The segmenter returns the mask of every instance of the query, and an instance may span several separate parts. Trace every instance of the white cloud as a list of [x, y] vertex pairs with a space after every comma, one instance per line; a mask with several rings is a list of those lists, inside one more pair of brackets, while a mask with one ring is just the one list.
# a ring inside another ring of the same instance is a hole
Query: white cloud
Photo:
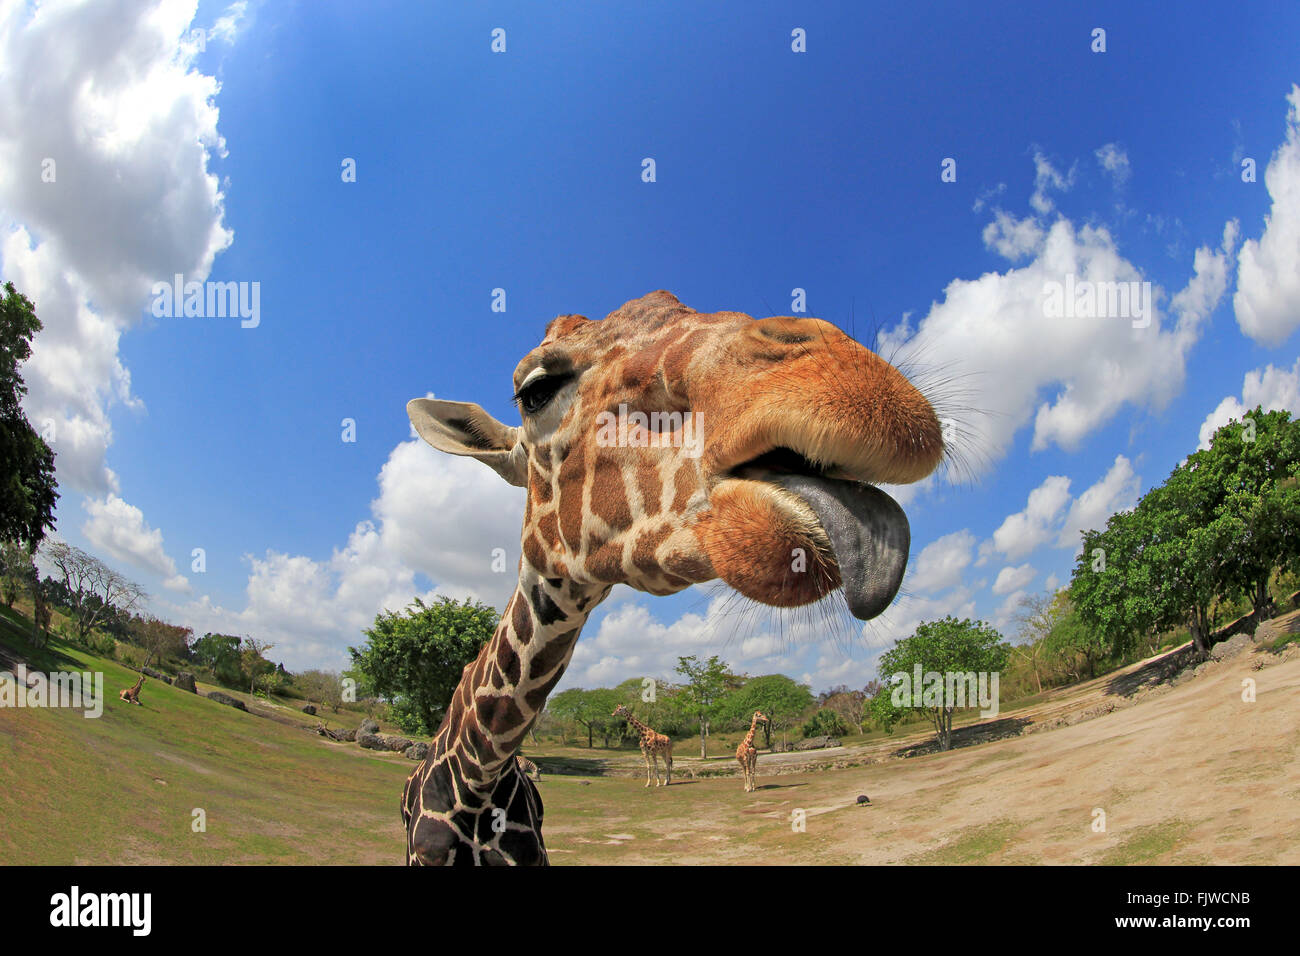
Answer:
[[[200, 634], [209, 631], [253, 635], [276, 644], [276, 657], [293, 668], [343, 665], [346, 647], [362, 642], [361, 632], [382, 609], [401, 610], [417, 596], [427, 600], [439, 595], [479, 600], [501, 610], [515, 588], [524, 505], [524, 493], [501, 480], [478, 461], [439, 453], [420, 440], [401, 442], [393, 449], [378, 476], [379, 494], [371, 503], [372, 520], [358, 522], [344, 545], [325, 560], [271, 551], [260, 557], [249, 556], [251, 568], [242, 611], [214, 606], [206, 596], [173, 611]], [[424, 591], [417, 583], [418, 574], [428, 578], [434, 586]]]
[[906, 583], [907, 590], [911, 593], [935, 593], [960, 584], [965, 568], [971, 564], [975, 538], [969, 530], [964, 529], [939, 538], [926, 546], [912, 563]]
[[1220, 303], [1226, 291], [1231, 270], [1232, 257], [1240, 230], [1238, 220], [1230, 220], [1225, 225], [1220, 245], [1216, 251], [1204, 246], [1197, 249], [1194, 255], [1193, 276], [1185, 288], [1171, 298], [1171, 310], [1185, 322], [1198, 327]]
[[189, 582], [178, 573], [174, 562], [164, 551], [162, 531], [150, 527], [145, 521], [141, 511], [115, 495], [111, 494], [100, 500], [86, 499], [82, 504], [90, 516], [81, 529], [86, 539], [97, 548], [120, 561], [163, 577], [165, 588], [185, 592], [190, 590]]
[[1046, 229], [1033, 218], [1018, 220], [999, 210], [984, 235], [988, 247], [1013, 260], [1028, 258], [1024, 265], [970, 279], [954, 279], [914, 330], [909, 319], [880, 335], [882, 351], [896, 353], [924, 388], [927, 369], [949, 382], [932, 390], [942, 415], [945, 396], [954, 404], [980, 410], [959, 423], [964, 442], [972, 450], [967, 463], [972, 474], [989, 469], [1009, 451], [1017, 431], [1032, 422], [1034, 451], [1055, 445], [1074, 451], [1088, 434], [1110, 421], [1124, 405], [1162, 410], [1184, 388], [1186, 358], [1208, 316], [1224, 294], [1236, 225], [1225, 227], [1224, 247], [1197, 250], [1188, 286], [1172, 298], [1173, 318], [1159, 307], [1164, 293], [1153, 283], [1149, 315], [1144, 318], [1049, 318], [1044, 305], [1049, 282], [1063, 286], [1070, 276], [1077, 282], [1144, 282], [1141, 272], [1123, 257], [1106, 228], [1074, 225], [1062, 217]]
[[1030, 553], [1055, 536], [1058, 519], [1070, 498], [1070, 478], [1063, 476], [1049, 476], [1041, 485], [1029, 493], [1026, 509], [1007, 517], [994, 533], [992, 540], [995, 549], [1013, 560]]
[[238, 0], [229, 6], [223, 14], [214, 23], [208, 34], [213, 38], [228, 43], [233, 43], [237, 35], [245, 26], [244, 22], [248, 11], [248, 3], [244, 0]]
[[1027, 595], [1027, 591], [1018, 589], [1009, 594], [993, 613], [992, 622], [995, 628], [1004, 634], [1008, 633], [1016, 622], [1015, 619], [1022, 601]]
[[1115, 143], [1107, 143], [1095, 151], [1095, 155], [1100, 165], [1111, 177], [1115, 185], [1119, 186], [1126, 182], [1131, 173], [1130, 162], [1126, 152]]
[[1054, 205], [1048, 194], [1049, 189], [1064, 192], [1073, 186], [1076, 170], [1073, 164], [1066, 174], [1062, 175], [1040, 151], [1034, 154], [1035, 174], [1035, 189], [1030, 199], [1030, 204], [1039, 214], [1046, 215], [1054, 209]]
[[1244, 377], [1241, 399], [1231, 396], [1225, 397], [1206, 418], [1200, 427], [1198, 449], [1208, 449], [1214, 431], [1231, 421], [1240, 421], [1245, 413], [1260, 405], [1264, 411], [1288, 410], [1294, 414], [1300, 413], [1300, 358], [1290, 370], [1276, 368], [1270, 364], [1264, 368], [1250, 371]]
[[1032, 217], [1018, 220], [1001, 209], [994, 211], [995, 219], [986, 226], [982, 234], [982, 239], [986, 247], [995, 251], [1010, 261], [1018, 261], [1034, 253], [1042, 246], [1045, 234], [1039, 223]]
[[[1104, 476], [1076, 497], [1070, 494], [1071, 478], [1051, 475], [1029, 494], [1024, 510], [1008, 516], [989, 539], [980, 545], [978, 564], [986, 563], [995, 552], [1014, 560], [1050, 543], [1058, 547], [1079, 549], [1079, 531], [1103, 528], [1110, 514], [1133, 507], [1137, 499], [1140, 483], [1129, 459], [1118, 454]], [[1030, 579], [1020, 580], [1029, 564], [1019, 568], [1006, 567], [1000, 572], [994, 584], [994, 594], [1000, 594], [1024, 587]]]
[[97, 495], [118, 491], [118, 484], [104, 457], [113, 437], [108, 411], [114, 403], [140, 408], [118, 353], [119, 335], [138, 321], [154, 281], [181, 271], [189, 278], [206, 278], [216, 254], [229, 244], [217, 178], [207, 170], [211, 152], [223, 149], [217, 130], [216, 80], [191, 68], [194, 51], [185, 37], [196, 4], [82, 3], [54, 0], [35, 6], [12, 2], [0, 10], [0, 251], [6, 276], [33, 301], [44, 325], [23, 373], [30, 389], [23, 406], [34, 423], [52, 423], [60, 484]]
[[1099, 530], [1104, 528], [1107, 520], [1114, 513], [1132, 508], [1136, 503], [1140, 485], [1140, 477], [1135, 474], [1130, 460], [1122, 455], [1118, 455], [1102, 479], [1087, 489], [1074, 500], [1062, 525], [1057, 541], [1057, 547], [1072, 547], [1077, 551], [1081, 544], [1081, 532], [1087, 530]]
[[976, 605], [973, 589], [963, 585], [946, 591], [936, 597], [922, 596], [913, 593], [902, 595], [879, 617], [863, 626], [863, 634], [869, 646], [884, 651], [898, 640], [911, 636], [922, 622], [934, 621], [949, 615], [959, 618], [974, 618]]
[[1004, 595], [1014, 591], [1020, 591], [1030, 583], [1037, 575], [1037, 571], [1031, 564], [1027, 563], [1017, 567], [1009, 566], [1003, 568], [999, 573], [993, 585], [992, 590], [995, 595]]
[[1265, 172], [1264, 180], [1272, 202], [1260, 239], [1244, 241], [1239, 255], [1237, 288], [1233, 300], [1237, 321], [1243, 333], [1262, 344], [1278, 346], [1300, 325], [1300, 86], [1294, 85], [1287, 99], [1289, 104], [1285, 142], [1273, 155]]

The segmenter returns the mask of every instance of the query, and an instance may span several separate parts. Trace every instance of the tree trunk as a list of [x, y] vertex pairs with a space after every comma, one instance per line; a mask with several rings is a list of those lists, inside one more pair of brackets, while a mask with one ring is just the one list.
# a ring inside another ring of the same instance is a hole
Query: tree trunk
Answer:
[[701, 759], [706, 759], [706, 724], [702, 716], [701, 718], [700, 725]]

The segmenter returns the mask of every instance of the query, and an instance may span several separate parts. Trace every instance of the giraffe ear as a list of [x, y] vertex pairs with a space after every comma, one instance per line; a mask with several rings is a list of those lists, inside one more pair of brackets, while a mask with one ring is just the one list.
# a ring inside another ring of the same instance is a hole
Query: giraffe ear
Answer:
[[524, 450], [517, 440], [517, 430], [496, 420], [477, 404], [422, 398], [416, 398], [406, 404], [408, 416], [417, 433], [431, 446], [446, 453], [472, 457], [490, 466], [511, 484], [523, 487], [526, 482], [527, 463]]

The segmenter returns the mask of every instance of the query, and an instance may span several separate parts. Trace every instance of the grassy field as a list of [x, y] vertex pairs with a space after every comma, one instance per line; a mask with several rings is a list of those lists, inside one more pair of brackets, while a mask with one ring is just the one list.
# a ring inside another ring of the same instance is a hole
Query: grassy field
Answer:
[[[550, 744], [524, 747], [546, 767], [568, 763], [578, 775], [544, 774], [545, 838], [556, 864], [791, 863], [1300, 863], [1295, 834], [1300, 807], [1300, 651], [1291, 646], [1279, 654], [1258, 648], [1176, 687], [1147, 687], [1121, 709], [1078, 722], [1063, 719], [1116, 701], [1126, 673], [1053, 692], [1015, 718], [1053, 729], [900, 760], [895, 755], [924, 736], [853, 741], [833, 752], [844, 764], [810, 773], [793, 754], [761, 755], [758, 791], [744, 794], [737, 776], [679, 778], [671, 788], [644, 788], [639, 753]], [[61, 709], [0, 709], [0, 864], [98, 863], [259, 864], [400, 864], [404, 845], [398, 802], [411, 761], [321, 739], [293, 703], [251, 702], [276, 719], [252, 715], [150, 680], [138, 708], [116, 700], [137, 675], [124, 666], [55, 641], [33, 661], [53, 669], [103, 671], [107, 701], [100, 719]], [[699, 762], [697, 740], [677, 742], [678, 766], [731, 768], [731, 737], [714, 737], [708, 762]], [[1246, 677], [1258, 683], [1258, 701], [1243, 704], [1240, 687]], [[1098, 808], [1108, 815], [1105, 831], [1091, 828]], [[16, 644], [16, 634], [0, 623], [0, 641]], [[199, 808], [207, 819], [204, 833], [192, 827]]]
[[[395, 863], [401, 861], [403, 834], [397, 803], [412, 762], [326, 741], [293, 727], [241, 712], [156, 681], [147, 681], [138, 708], [117, 701], [117, 691], [134, 683], [137, 675], [116, 663], [56, 643], [60, 670], [103, 671], [107, 699], [102, 717], [90, 719], [71, 709], [0, 709], [0, 769], [0, 864], [156, 863], [209, 864], [234, 863]], [[206, 814], [206, 832], [193, 831], [196, 808]]]

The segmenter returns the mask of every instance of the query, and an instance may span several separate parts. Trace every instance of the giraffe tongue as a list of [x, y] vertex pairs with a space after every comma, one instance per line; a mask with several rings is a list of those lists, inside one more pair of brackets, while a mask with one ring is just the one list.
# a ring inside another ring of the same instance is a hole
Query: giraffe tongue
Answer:
[[867, 621], [884, 611], [897, 593], [905, 571], [910, 547], [910, 528], [903, 510], [888, 494], [873, 486], [791, 472], [775, 479], [777, 483], [803, 499], [817, 516], [832, 545], [849, 608], [856, 617]]

